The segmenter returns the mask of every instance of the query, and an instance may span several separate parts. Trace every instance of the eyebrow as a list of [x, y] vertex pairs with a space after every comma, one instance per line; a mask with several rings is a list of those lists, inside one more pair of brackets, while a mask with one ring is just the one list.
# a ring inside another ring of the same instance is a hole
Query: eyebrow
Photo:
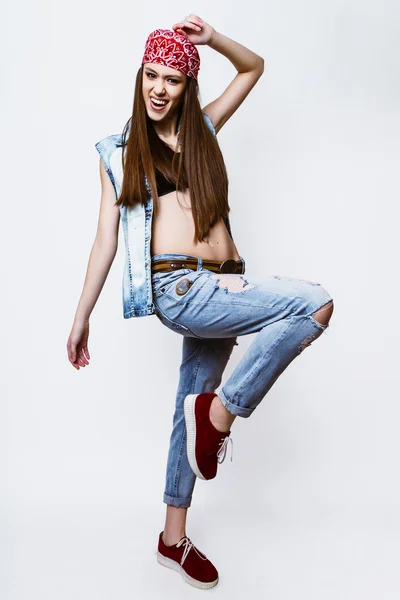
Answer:
[[[164, 77], [168, 78], [172, 78], [181, 79], [181, 77], [177, 75], [173, 74], [169, 74]], [[146, 67], [146, 70], [152, 71], [154, 73], [158, 75], [157, 71], [149, 67]]]

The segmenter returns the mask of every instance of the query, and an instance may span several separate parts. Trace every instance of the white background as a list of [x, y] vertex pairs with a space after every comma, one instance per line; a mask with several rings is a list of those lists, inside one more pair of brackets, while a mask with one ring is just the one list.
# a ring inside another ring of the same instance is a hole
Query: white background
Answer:
[[[265, 72], [249, 96], [218, 135], [230, 178], [231, 225], [237, 248], [246, 259], [249, 280], [277, 274], [320, 281], [336, 302], [329, 329], [284, 372], [250, 419], [235, 419], [233, 463], [227, 458], [213, 481], [197, 480], [186, 532], [219, 569], [220, 584], [211, 592], [225, 598], [336, 600], [398, 599], [400, 588], [396, 572], [400, 547], [398, 323], [398, 236], [400, 95], [399, 64], [400, 9], [396, 1], [360, 0], [257, 2], [101, 2], [3, 1], [1, 123], [2, 204], [1, 237], [2, 313], [0, 448], [0, 597], [5, 600], [89, 600], [191, 598], [200, 593], [156, 561], [157, 538], [164, 525], [165, 505], [162, 498], [182, 339], [152, 317], [123, 320], [121, 293], [124, 253], [122, 235], [118, 253], [91, 319], [90, 365], [77, 372], [67, 360], [66, 346], [96, 230], [100, 198], [99, 157], [94, 144], [106, 135], [121, 132], [132, 111], [134, 84], [147, 35], [157, 27], [168, 28], [192, 11], [226, 35], [265, 58]], [[202, 46], [199, 78], [202, 107], [222, 93], [236, 73], [232, 63], [208, 47]], [[240, 337], [222, 381], [228, 377], [255, 336]]]

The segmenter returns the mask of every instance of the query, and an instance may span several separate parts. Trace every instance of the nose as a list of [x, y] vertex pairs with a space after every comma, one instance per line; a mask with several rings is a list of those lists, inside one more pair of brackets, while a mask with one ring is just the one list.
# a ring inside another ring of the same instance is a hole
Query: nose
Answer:
[[157, 82], [154, 86], [154, 93], [158, 96], [162, 96], [165, 90], [164, 89], [164, 84], [161, 82]]

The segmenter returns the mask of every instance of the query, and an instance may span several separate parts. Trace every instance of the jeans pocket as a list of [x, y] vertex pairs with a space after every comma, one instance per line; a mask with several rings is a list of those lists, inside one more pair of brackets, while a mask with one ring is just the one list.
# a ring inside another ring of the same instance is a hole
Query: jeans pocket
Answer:
[[211, 272], [204, 269], [198, 270], [187, 270], [182, 272], [181, 276], [173, 280], [172, 284], [165, 288], [164, 293], [175, 303], [179, 303], [183, 299], [187, 301], [200, 290], [209, 278]]
[[154, 295], [157, 297], [159, 297], [169, 292], [169, 291], [179, 280], [181, 278], [188, 274], [194, 272], [190, 269], [179, 269], [174, 271], [163, 272], [155, 274], [152, 278], [152, 283]]

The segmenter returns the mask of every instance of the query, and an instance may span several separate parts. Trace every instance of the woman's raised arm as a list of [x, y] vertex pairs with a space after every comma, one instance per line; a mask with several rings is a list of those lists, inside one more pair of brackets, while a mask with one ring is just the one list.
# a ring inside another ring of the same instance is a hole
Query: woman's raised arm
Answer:
[[208, 44], [213, 49], [227, 57], [235, 67], [238, 72], [234, 78], [226, 88], [222, 94], [202, 109], [211, 119], [217, 133], [235, 112], [246, 98], [264, 72], [264, 59], [246, 47], [239, 43], [216, 31], [214, 33]]
[[197, 15], [191, 14], [180, 22], [174, 24], [172, 28], [189, 39], [193, 44], [206, 45], [228, 58], [238, 72], [234, 78], [220, 96], [201, 109], [209, 116], [217, 133], [243, 102], [264, 72], [264, 59], [243, 45], [217, 31]]

